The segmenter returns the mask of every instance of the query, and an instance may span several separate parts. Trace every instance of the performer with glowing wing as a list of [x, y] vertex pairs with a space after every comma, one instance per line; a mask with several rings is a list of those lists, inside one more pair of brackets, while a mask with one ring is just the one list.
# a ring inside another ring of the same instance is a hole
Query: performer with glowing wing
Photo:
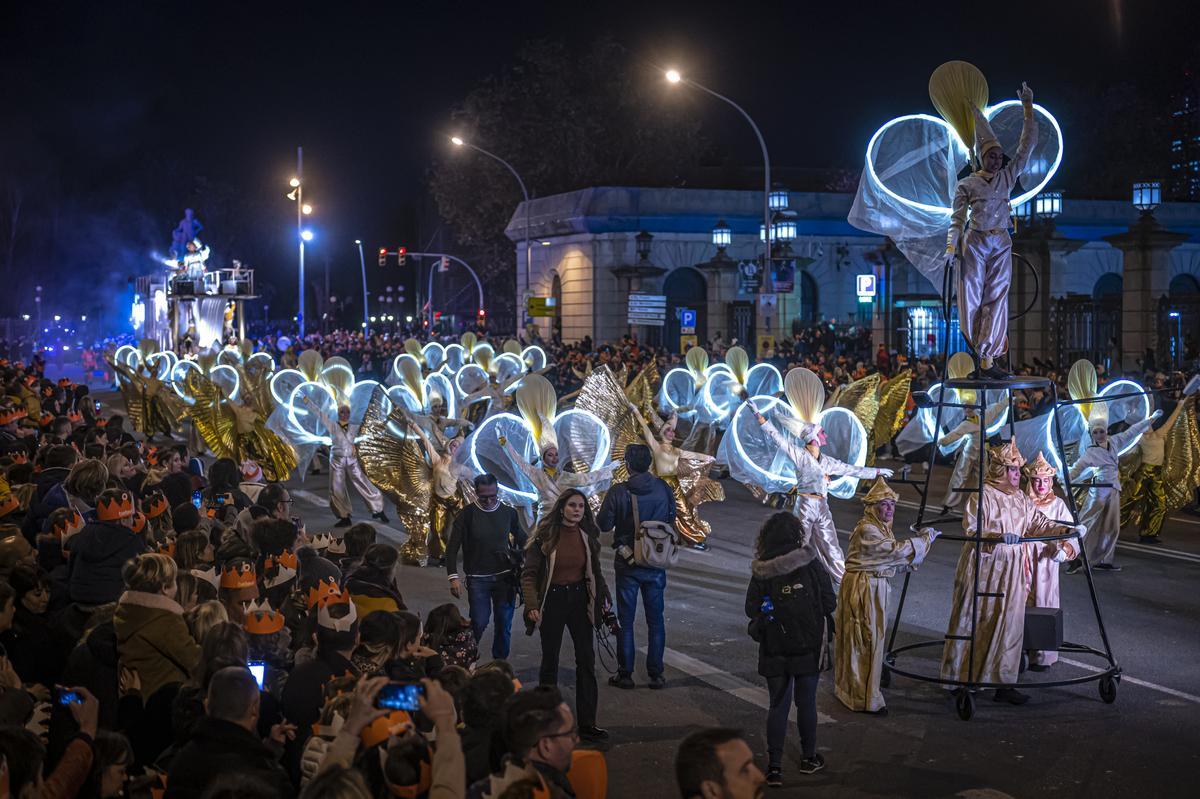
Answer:
[[455, 461], [455, 456], [464, 440], [458, 436], [449, 439], [443, 449], [439, 450], [411, 413], [403, 411], [409, 430], [419, 438], [430, 471], [432, 488], [429, 513], [430, 520], [427, 541], [410, 531], [410, 536], [401, 549], [401, 554], [407, 561], [416, 562], [424, 555], [426, 566], [442, 566], [449, 528], [455, 516], [467, 503], [467, 496], [472, 495], [470, 485], [471, 471]]
[[351, 513], [352, 507], [349, 489], [351, 485], [368, 505], [374, 518], [384, 523], [389, 521], [384, 511], [383, 497], [380, 491], [368, 478], [361, 464], [356, 444], [362, 425], [351, 423], [351, 408], [349, 404], [338, 404], [336, 420], [331, 418], [306, 394], [301, 394], [301, 400], [320, 422], [331, 440], [330, 457], [330, 508], [338, 520], [334, 527], [347, 527], [352, 524]]
[[[962, 500], [963, 492], [956, 490], [976, 488], [978, 484], [980, 419], [977, 408], [963, 408], [963, 420], [952, 430], [941, 436], [937, 443], [943, 454], [948, 454], [958, 448], [958, 453], [943, 504], [946, 509], [958, 507]], [[972, 364], [970, 356], [962, 352], [952, 355], [947, 365], [947, 372], [951, 379], [966, 377], [971, 370]], [[1002, 394], [986, 409], [985, 428], [991, 432], [996, 422], [1008, 408], [1006, 396]], [[969, 405], [978, 401], [975, 390], [963, 389], [957, 392], [959, 404]]]
[[128, 418], [133, 429], [152, 439], [157, 434], [168, 436], [179, 427], [182, 408], [169, 387], [169, 377], [175, 358], [174, 353], [168, 351], [160, 352], [157, 343], [150, 339], [143, 339], [136, 350], [131, 347], [119, 347], [111, 359], [106, 358], [112, 368], [125, 403]]
[[[1024, 571], [1029, 605], [1046, 608], [1060, 608], [1059, 563], [1079, 557], [1077, 540], [1065, 539], [1046, 542], [1031, 541], [1025, 543]], [[1023, 468], [1028, 481], [1026, 493], [1037, 509], [1049, 520], [1063, 522], [1074, 519], [1066, 502], [1054, 492], [1054, 480], [1058, 472], [1039, 452], [1035, 461]], [[1029, 668], [1034, 671], [1045, 671], [1059, 659], [1057, 651], [1031, 650], [1029, 654]], [[1084, 536], [1087, 526], [1079, 525], [1075, 528]]]
[[1135, 451], [1140, 460], [1133, 477], [1131, 488], [1121, 505], [1122, 527], [1126, 521], [1140, 526], [1140, 543], [1161, 544], [1160, 534], [1165, 516], [1189, 503], [1195, 489], [1200, 483], [1200, 438], [1198, 434], [1195, 409], [1195, 394], [1179, 400], [1171, 415], [1160, 427], [1146, 430]]
[[891, 530], [898, 495], [880, 477], [864, 498], [864, 515], [850, 536], [845, 578], [840, 587], [836, 612], [834, 658], [835, 695], [848, 709], [883, 715], [887, 712], [880, 686], [885, 640], [889, 579], [903, 572], [915, 570], [923, 561], [940, 531], [929, 528], [903, 541], [898, 541]]
[[264, 413], [239, 395], [230, 393], [226, 387], [196, 369], [186, 371], [184, 392], [192, 401], [189, 407], [189, 415], [195, 430], [218, 458], [230, 458], [237, 464], [250, 459], [259, 464], [268, 480], [277, 481], [286, 480], [297, 464], [296, 454], [288, 444], [266, 426]]
[[[793, 485], [795, 500], [793, 511], [810, 534], [816, 545], [819, 558], [835, 583], [840, 585], [845, 571], [845, 559], [837, 539], [837, 532], [828, 506], [829, 476], [849, 476], [861, 479], [893, 476], [892, 469], [857, 466], [841, 461], [821, 451], [829, 441], [820, 422], [825, 397], [822, 383], [815, 373], [799, 366], [789, 371], [784, 380], [784, 390], [789, 403], [786, 409], [792, 412], [775, 415], [795, 438], [781, 433], [756, 404], [764, 398], [752, 398], [747, 403], [763, 432], [791, 463], [794, 470]], [[734, 450], [731, 469], [742, 454], [743, 448]], [[738, 464], [742, 473], [745, 465]]]

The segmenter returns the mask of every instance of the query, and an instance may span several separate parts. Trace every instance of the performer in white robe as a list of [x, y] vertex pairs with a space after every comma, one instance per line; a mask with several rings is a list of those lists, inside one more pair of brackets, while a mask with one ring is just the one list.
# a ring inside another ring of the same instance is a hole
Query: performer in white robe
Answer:
[[334, 527], [346, 527], [352, 525], [351, 512], [352, 507], [349, 491], [351, 485], [368, 505], [374, 518], [384, 523], [390, 521], [385, 513], [382, 493], [367, 477], [359, 460], [355, 442], [361, 425], [350, 423], [350, 407], [346, 405], [339, 406], [337, 420], [330, 419], [307, 396], [303, 396], [304, 404], [321, 420], [331, 440], [330, 455], [330, 508], [338, 519]]
[[[1102, 485], [1089, 488], [1079, 519], [1091, 532], [1084, 545], [1093, 569], [1118, 572], [1122, 567], [1112, 564], [1120, 531], [1120, 497], [1121, 485], [1119, 471], [1120, 452], [1128, 443], [1146, 431], [1162, 413], [1157, 411], [1118, 434], [1108, 436], [1108, 414], [1105, 402], [1096, 402], [1089, 411], [1089, 431], [1092, 444], [1086, 448], [1069, 470], [1072, 484], [1090, 476], [1091, 481]], [[1067, 573], [1077, 572], [1082, 566], [1081, 561], [1075, 561]]]
[[[987, 478], [982, 495], [971, 495], [962, 521], [967, 535], [975, 536], [977, 508], [982, 507], [983, 539], [976, 572], [976, 541], [964, 541], [956, 571], [952, 607], [940, 670], [942, 678], [977, 683], [1011, 684], [1017, 681], [1024, 634], [1024, 614], [1026, 603], [1023, 538], [1063, 534], [1072, 528], [1049, 521], [1019, 488], [1023, 459], [1014, 441], [989, 449]], [[1029, 697], [1013, 688], [997, 688], [994, 701], [1024, 704]], [[971, 654], [973, 593], [975, 589], [994, 595], [977, 597], [973, 659]]]
[[902, 541], [896, 539], [891, 528], [898, 494], [878, 478], [864, 499], [864, 514], [851, 535], [848, 548], [845, 578], [840, 587], [836, 611], [834, 661], [835, 695], [848, 709], [886, 715], [887, 710], [880, 687], [885, 642], [889, 580], [898, 574], [914, 570], [923, 560], [940, 531], [927, 527], [919, 534]]
[[947, 239], [946, 255], [958, 261], [958, 290], [959, 316], [964, 336], [978, 357], [980, 370], [986, 377], [1000, 377], [1008, 374], [993, 363], [1008, 350], [1008, 297], [1012, 273], [1012, 244], [1010, 236], [1010, 199], [1016, 183], [1027, 167], [1038, 136], [1038, 127], [1034, 119], [1032, 90], [1023, 83], [1018, 95], [1023, 107], [1024, 118], [1017, 151], [1006, 166], [1003, 150], [982, 112], [975, 108], [975, 156], [980, 168], [958, 182], [953, 199], [951, 224]]
[[[975, 488], [978, 482], [979, 456], [978, 447], [980, 422], [977, 410], [971, 409], [961, 422], [938, 440], [938, 446], [944, 451], [950, 450], [958, 441], [962, 440], [947, 489], [947, 493], [943, 503], [945, 508], [956, 508], [961, 504], [964, 494], [956, 489], [963, 488]], [[985, 429], [994, 423], [1007, 406], [1007, 397], [994, 403], [988, 408], [985, 419]]]
[[[1074, 538], [1044, 542], [1025, 542], [1025, 580], [1029, 606], [1048, 608], [1060, 608], [1060, 594], [1059, 577], [1060, 563], [1078, 557], [1078, 543]], [[1028, 482], [1026, 492], [1038, 510], [1051, 521], [1072, 521], [1073, 517], [1067, 503], [1054, 492], [1054, 480], [1058, 472], [1039, 451], [1036, 459], [1023, 469]], [[1058, 660], [1058, 652], [1033, 650], [1029, 654], [1029, 668], [1034, 671], [1045, 671]], [[1087, 528], [1081, 525], [1076, 528], [1082, 532]]]

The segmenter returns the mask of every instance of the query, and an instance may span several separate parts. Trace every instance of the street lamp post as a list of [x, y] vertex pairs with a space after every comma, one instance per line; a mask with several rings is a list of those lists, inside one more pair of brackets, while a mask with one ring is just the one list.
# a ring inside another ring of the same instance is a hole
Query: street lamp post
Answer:
[[304, 338], [305, 330], [305, 292], [304, 288], [305, 270], [305, 242], [312, 240], [312, 233], [303, 229], [303, 217], [312, 213], [312, 206], [303, 202], [302, 164], [303, 164], [302, 147], [297, 147], [297, 165], [296, 176], [292, 178], [289, 184], [293, 190], [286, 196], [296, 202], [297, 218], [298, 262], [298, 313], [297, 317], [300, 338]]
[[517, 181], [521, 189], [524, 200], [524, 238], [526, 270], [526, 294], [530, 296], [532, 291], [531, 278], [532, 269], [531, 264], [530, 213], [530, 197], [523, 179], [511, 164], [493, 153], [467, 141], [458, 136], [454, 136], [449, 140], [457, 147], [468, 147], [497, 161], [507, 168]]
[[359, 238], [354, 241], [357, 246], [360, 257], [360, 264], [362, 280], [363, 304], [363, 324], [364, 336], [369, 332], [368, 321], [369, 317], [368, 312], [368, 293], [363, 244]]
[[764, 270], [769, 269], [770, 264], [772, 240], [771, 211], [770, 207], [771, 189], [770, 164], [768, 151], [764, 138], [755, 122], [743, 108], [732, 100], [691, 79], [683, 77], [680, 72], [674, 69], [668, 69], [665, 74], [667, 81], [672, 84], [681, 83], [704, 92], [726, 103], [736, 109], [752, 127], [760, 146], [764, 167], [763, 218], [764, 242], [764, 255], [763, 266]]

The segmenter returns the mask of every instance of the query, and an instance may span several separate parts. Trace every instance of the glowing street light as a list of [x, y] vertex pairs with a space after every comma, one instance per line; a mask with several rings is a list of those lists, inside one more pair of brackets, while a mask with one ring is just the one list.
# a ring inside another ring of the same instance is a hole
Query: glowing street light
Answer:
[[300, 234], [302, 241], [307, 242], [311, 241], [313, 238], [313, 233], [311, 230], [305, 229]]
[[676, 69], [668, 69], [665, 74], [667, 81], [673, 84], [681, 82], [682, 78], [681, 74]]
[[299, 188], [301, 184], [299, 178], [294, 177], [290, 180], [289, 185], [293, 188]]
[[297, 167], [295, 176], [288, 183], [292, 190], [287, 196], [290, 200], [296, 201], [298, 246], [298, 311], [296, 318], [300, 338], [304, 338], [305, 328], [305, 283], [304, 246], [306, 241], [312, 241], [312, 232], [303, 229], [303, 217], [312, 213], [312, 206], [303, 202], [303, 186], [302, 182], [303, 164], [302, 147], [297, 147]]
[[451, 136], [450, 140], [453, 144], [460, 147], [465, 145], [465, 141], [460, 137], [456, 136]]
[[302, 213], [305, 215], [311, 215], [313, 211], [312, 205], [308, 204], [303, 204], [301, 207]]

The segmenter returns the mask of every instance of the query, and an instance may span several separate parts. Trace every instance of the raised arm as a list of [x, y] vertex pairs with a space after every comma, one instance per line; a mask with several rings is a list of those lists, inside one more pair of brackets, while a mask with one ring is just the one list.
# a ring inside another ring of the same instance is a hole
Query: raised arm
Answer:
[[429, 437], [409, 412], [405, 410], [404, 415], [409, 427], [417, 434], [421, 441], [428, 459], [431, 466], [436, 464], [440, 458], [440, 454]]
[[301, 394], [301, 400], [305, 405], [321, 422], [327, 430], [332, 431], [336, 423], [321, 411], [320, 407], [307, 395]]
[[647, 444], [656, 453], [660, 450], [660, 445], [652, 430], [634, 403], [629, 402], [628, 407], [636, 420], [642, 428], [643, 436]]
[[1161, 410], [1156, 410], [1148, 417], [1132, 425], [1124, 431], [1110, 437], [1110, 446], [1119, 451], [1124, 448], [1127, 443], [1141, 435], [1150, 428], [1154, 421], [1159, 418], [1162, 414]]
[[1028, 165], [1032, 152], [1038, 141], [1038, 128], [1033, 109], [1033, 93], [1024, 82], [1018, 96], [1022, 103], [1023, 111], [1023, 123], [1017, 149], [1012, 159], [1005, 169], [1012, 184], [1024, 173]]
[[864, 479], [873, 479], [879, 476], [889, 477], [893, 476], [893, 471], [885, 468], [869, 467], [860, 467], [843, 462], [823, 453], [817, 460], [817, 464], [823, 473], [828, 476], [837, 476], [848, 475]]
[[516, 450], [506, 437], [500, 436], [498, 440], [516, 467], [528, 478], [536, 484], [535, 476], [539, 469], [531, 464], [523, 457]]

